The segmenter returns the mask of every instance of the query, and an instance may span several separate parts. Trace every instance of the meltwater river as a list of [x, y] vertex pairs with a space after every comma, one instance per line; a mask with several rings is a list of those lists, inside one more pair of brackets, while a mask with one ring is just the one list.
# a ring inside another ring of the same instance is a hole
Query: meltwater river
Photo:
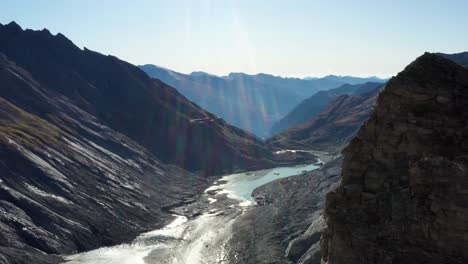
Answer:
[[182, 215], [176, 215], [173, 222], [161, 229], [156, 230], [141, 234], [133, 242], [110, 247], [105, 247], [82, 253], [65, 257], [67, 264], [167, 264], [228, 263], [227, 256], [228, 249], [227, 245], [232, 233], [232, 225], [236, 218], [251, 206], [256, 204], [251, 195], [255, 188], [277, 179], [301, 174], [304, 171], [310, 171], [319, 168], [318, 163], [313, 165], [290, 167], [281, 167], [272, 169], [227, 175], [223, 177], [206, 190], [198, 201], [205, 204], [206, 208], [205, 213], [191, 220]]

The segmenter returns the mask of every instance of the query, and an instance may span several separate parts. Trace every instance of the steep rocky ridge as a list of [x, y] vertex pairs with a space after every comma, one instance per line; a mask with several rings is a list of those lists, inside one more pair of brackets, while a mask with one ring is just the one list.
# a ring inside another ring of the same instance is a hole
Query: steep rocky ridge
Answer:
[[468, 177], [468, 69], [439, 55], [426, 53], [408, 66], [388, 83], [384, 91], [380, 94], [375, 112], [344, 151], [342, 178], [339, 188], [327, 195], [326, 214], [328, 229], [323, 238], [322, 249], [323, 261], [330, 264], [377, 263], [467, 263], [468, 227], [468, 199], [467, 195]]
[[366, 82], [368, 83], [354, 84], [356, 85], [345, 84], [339, 87], [325, 91], [320, 91], [303, 101], [284, 117], [273, 125], [271, 130], [272, 134], [277, 134], [283, 132], [292, 127], [302, 125], [311, 121], [319, 114], [326, 109], [331, 102], [341, 95], [359, 95], [368, 93], [383, 85], [381, 82]]
[[375, 88], [367, 93], [356, 95], [342, 95], [331, 101], [327, 107], [318, 115], [309, 122], [292, 128], [267, 140], [267, 143], [274, 148], [285, 149], [306, 149], [323, 150], [336, 152], [343, 148], [355, 135], [362, 124], [368, 119], [371, 114], [380, 89]]

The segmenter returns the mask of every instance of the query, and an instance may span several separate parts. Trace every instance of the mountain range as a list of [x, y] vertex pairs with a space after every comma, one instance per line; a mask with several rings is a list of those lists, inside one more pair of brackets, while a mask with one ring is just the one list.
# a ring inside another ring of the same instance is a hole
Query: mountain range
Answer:
[[286, 78], [265, 74], [250, 75], [243, 73], [232, 73], [227, 76], [220, 77], [202, 72], [196, 72], [189, 74], [184, 74], [149, 64], [140, 66], [148, 75], [171, 85], [190, 100], [205, 109], [224, 119], [229, 123], [252, 133], [261, 138], [267, 138], [270, 134], [271, 127], [303, 100], [322, 90], [328, 90], [342, 85], [348, 82], [356, 84], [372, 81], [384, 82], [384, 80], [373, 77], [368, 78], [329, 76], [321, 78], [310, 78], [306, 79], [294, 78]]
[[[188, 218], [196, 218], [201, 211], [182, 212], [188, 208], [211, 204], [213, 200], [199, 198], [203, 195], [215, 196], [220, 189], [203, 192], [222, 174], [310, 163], [319, 157], [323, 166], [314, 171], [276, 180], [253, 190], [256, 205], [239, 210], [226, 206], [231, 198], [225, 194], [220, 202], [226, 211], [209, 211], [205, 216], [225, 217], [228, 211], [240, 212], [232, 218], [232, 235], [223, 250], [224, 257], [232, 263], [358, 264], [389, 263], [466, 263], [468, 196], [468, 53], [453, 54], [425, 53], [388, 82], [344, 76], [300, 79], [279, 77], [265, 74], [251, 75], [236, 73], [221, 77], [202, 72], [183, 74], [151, 65], [137, 67], [116, 57], [80, 48], [62, 34], [53, 35], [47, 30], [24, 30], [13, 22], [7, 25], [0, 24], [0, 263], [33, 263], [50, 264], [63, 262], [61, 256], [131, 241], [142, 232], [162, 228], [173, 220], [174, 208]], [[272, 125], [285, 116], [278, 135], [263, 141]], [[246, 177], [262, 177], [265, 171], [244, 173]]]
[[65, 254], [128, 241], [141, 232], [159, 227], [172, 218], [167, 208], [182, 204], [200, 194], [209, 182], [208, 176], [241, 169], [257, 169], [275, 166], [283, 163], [256, 137], [228, 124], [223, 120], [193, 104], [169, 85], [149, 77], [137, 67], [112, 56], [106, 56], [87, 49], [81, 50], [62, 34], [53, 35], [47, 30], [24, 30], [13, 22], [0, 26], [0, 256], [18, 263], [54, 263], [59, 259], [52, 254]]

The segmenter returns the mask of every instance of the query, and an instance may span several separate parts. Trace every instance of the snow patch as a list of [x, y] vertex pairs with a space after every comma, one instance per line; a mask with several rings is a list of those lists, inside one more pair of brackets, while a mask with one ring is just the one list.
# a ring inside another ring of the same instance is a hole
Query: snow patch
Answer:
[[276, 155], [287, 153], [288, 152], [295, 153], [298, 151], [294, 150], [282, 150], [274, 152], [274, 154], [278, 154]]
[[63, 197], [52, 194], [45, 192], [34, 186], [27, 184], [26, 183], [26, 187], [31, 191], [34, 193], [43, 197], [46, 197], [54, 199], [60, 202], [68, 204], [72, 204], [72, 202], [68, 200]]

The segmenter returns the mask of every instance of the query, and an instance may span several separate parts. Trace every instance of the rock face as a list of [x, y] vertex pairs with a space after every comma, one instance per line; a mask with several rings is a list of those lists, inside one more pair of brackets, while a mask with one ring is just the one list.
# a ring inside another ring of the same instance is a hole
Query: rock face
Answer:
[[468, 263], [468, 123], [468, 69], [441, 56], [426, 53], [391, 80], [379, 97], [375, 112], [344, 151], [342, 181], [339, 188], [327, 195], [326, 214], [328, 229], [323, 238], [322, 249], [323, 261], [330, 264], [403, 263]]
[[288, 247], [286, 250], [285, 254], [288, 259], [300, 264], [311, 263], [320, 263], [321, 258], [320, 251], [320, 240], [322, 233], [325, 229], [326, 225], [322, 214], [319, 217], [315, 219], [309, 227], [303, 234], [289, 242]]
[[355, 135], [363, 123], [368, 119], [371, 114], [379, 92], [378, 86], [373, 86], [374, 89], [366, 93], [355, 95], [342, 95], [331, 101], [323, 111], [309, 122], [292, 128], [269, 139], [267, 142], [272, 148], [287, 149], [308, 149], [332, 151], [337, 151], [344, 147]]
[[292, 110], [298, 103], [319, 91], [335, 88], [348, 82], [361, 83], [372, 81], [382, 81], [377, 78], [359, 78], [344, 76], [327, 76], [323, 78], [304, 79], [294, 78], [286, 78], [265, 74], [252, 75], [241, 73], [233, 73], [222, 77], [200, 72], [194, 72], [190, 74], [183, 74], [153, 65], [143, 65], [139, 67], [150, 76], [161, 80], [174, 87], [191, 101], [224, 119], [229, 123], [253, 133], [259, 137], [264, 138], [270, 136], [270, 129], [273, 124]]
[[272, 129], [272, 134], [277, 134], [283, 132], [292, 127], [303, 125], [310, 122], [318, 115], [328, 107], [331, 102], [341, 95], [354, 95], [356, 96], [368, 93], [384, 85], [380, 82], [367, 82], [365, 83], [357, 84], [353, 85], [349, 84], [345, 84], [337, 88], [318, 92], [302, 102], [283, 118], [273, 125]]
[[[59, 97], [66, 97], [69, 103], [100, 120], [108, 127], [125, 135], [147, 149], [164, 162], [178, 165], [191, 171], [201, 171], [207, 174], [219, 173], [225, 170], [233, 170], [237, 168], [253, 168], [272, 165], [268, 158], [271, 154], [256, 137], [229, 125], [221, 119], [193, 104], [173, 88], [158, 80], [151, 79], [139, 68], [112, 56], [105, 56], [87, 49], [81, 50], [61, 34], [53, 35], [45, 29], [41, 31], [24, 30], [12, 21], [10, 25], [0, 26], [0, 51], [11, 61], [26, 71], [45, 89]], [[26, 109], [34, 106], [31, 102], [19, 104], [19, 100], [25, 100], [24, 95], [16, 94], [15, 101], [10, 97], [5, 97], [9, 101]], [[13, 87], [2, 85], [1, 89], [4, 97], [8, 93], [20, 93]], [[40, 116], [47, 119], [46, 112]]]

